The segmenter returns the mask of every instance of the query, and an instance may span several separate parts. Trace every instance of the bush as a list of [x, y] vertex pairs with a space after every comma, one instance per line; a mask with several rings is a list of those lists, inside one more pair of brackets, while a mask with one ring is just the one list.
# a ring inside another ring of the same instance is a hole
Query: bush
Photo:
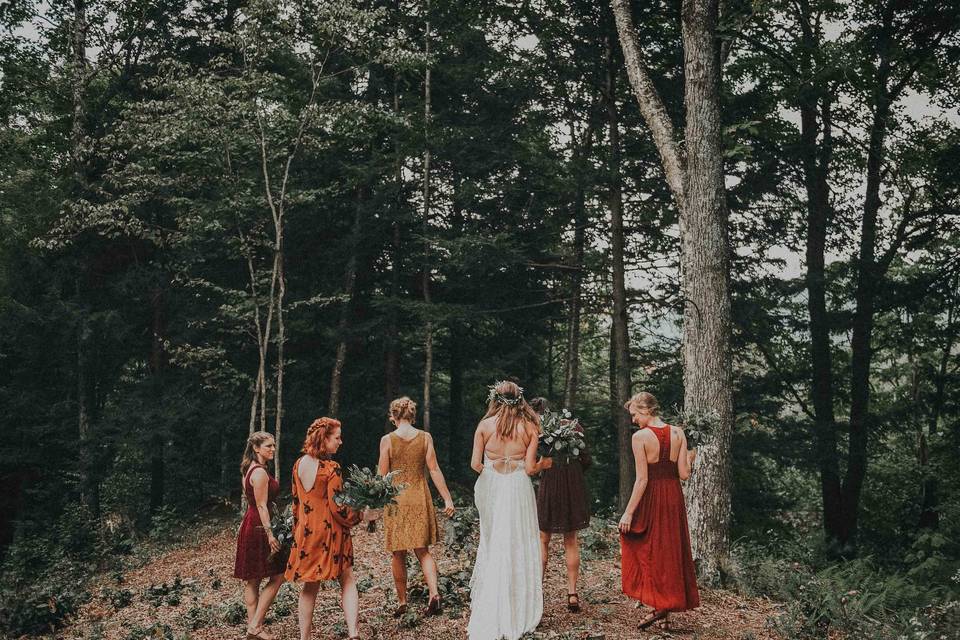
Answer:
[[0, 582], [0, 636], [18, 637], [22, 635], [53, 631], [63, 623], [66, 617], [76, 612], [81, 605], [90, 598], [83, 580], [77, 577], [87, 575], [91, 568], [71, 560], [63, 554], [42, 545], [53, 554], [51, 563], [39, 573], [31, 572], [34, 566], [33, 553], [24, 550], [21, 543], [11, 548]]

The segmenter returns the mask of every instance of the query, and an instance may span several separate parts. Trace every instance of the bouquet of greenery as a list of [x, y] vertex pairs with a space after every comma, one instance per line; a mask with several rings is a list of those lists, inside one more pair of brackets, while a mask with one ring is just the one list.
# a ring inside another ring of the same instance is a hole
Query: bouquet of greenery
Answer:
[[[276, 502], [271, 503], [271, 530], [274, 536], [280, 545], [280, 550], [276, 553], [280, 554], [289, 553], [293, 540], [294, 515], [290, 503], [281, 513]], [[271, 556], [276, 555], [271, 552]]]
[[683, 429], [687, 438], [688, 448], [695, 449], [704, 444], [708, 444], [718, 427], [720, 418], [718, 413], [711, 409], [685, 409], [674, 406], [675, 418], [672, 422]]
[[[350, 465], [348, 478], [344, 482], [342, 490], [335, 493], [334, 500], [339, 506], [352, 508], [357, 511], [365, 509], [380, 510], [391, 504], [396, 504], [396, 497], [406, 488], [406, 484], [394, 484], [394, 479], [399, 471], [390, 472], [383, 476], [379, 476], [368, 468], [360, 468], [355, 465]], [[375, 521], [370, 521], [367, 526], [368, 531], [376, 531]]]
[[542, 457], [550, 457], [564, 464], [578, 457], [587, 448], [582, 430], [578, 429], [579, 425], [578, 419], [572, 417], [568, 410], [564, 409], [558, 414], [546, 410], [541, 419], [542, 432], [539, 438], [537, 454]]

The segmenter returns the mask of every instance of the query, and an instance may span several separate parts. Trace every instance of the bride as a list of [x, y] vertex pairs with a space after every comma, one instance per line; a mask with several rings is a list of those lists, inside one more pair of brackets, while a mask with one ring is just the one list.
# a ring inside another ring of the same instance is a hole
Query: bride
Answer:
[[480, 539], [471, 584], [471, 614], [468, 626], [469, 640], [515, 640], [538, 626], [543, 610], [542, 583], [538, 525], [534, 488], [529, 477], [552, 465], [549, 457], [537, 462], [536, 453], [540, 419], [524, 399], [522, 389], [511, 381], [501, 381], [491, 387], [487, 412], [479, 424], [475, 433], [471, 467], [480, 474], [475, 487], [475, 500], [480, 519]]

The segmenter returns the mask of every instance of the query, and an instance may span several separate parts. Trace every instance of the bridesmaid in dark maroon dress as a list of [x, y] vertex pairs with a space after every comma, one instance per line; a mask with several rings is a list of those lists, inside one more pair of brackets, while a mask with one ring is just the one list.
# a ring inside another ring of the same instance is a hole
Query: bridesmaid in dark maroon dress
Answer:
[[[580, 565], [580, 553], [578, 531], [589, 526], [591, 516], [584, 472], [592, 463], [588, 451], [583, 451], [578, 459], [565, 464], [549, 462], [542, 474], [537, 493], [537, 507], [540, 533], [543, 574], [545, 576], [552, 534], [562, 534], [567, 577], [567, 606], [570, 611], [577, 612], [581, 609], [577, 588]], [[546, 398], [535, 398], [529, 404], [541, 416], [549, 407]]]
[[[241, 464], [242, 484], [248, 507], [242, 521], [238, 535], [234, 577], [244, 581], [243, 599], [247, 609], [247, 639], [273, 640], [273, 636], [264, 630], [263, 624], [266, 614], [283, 582], [286, 557], [281, 557], [279, 544], [271, 530], [269, 503], [277, 498], [280, 489], [279, 482], [267, 471], [266, 464], [275, 458], [276, 446], [273, 435], [259, 430], [249, 436]], [[268, 581], [261, 591], [261, 581], [266, 578]]]
[[620, 522], [622, 562], [622, 589], [625, 594], [653, 608], [640, 622], [641, 630], [660, 620], [663, 628], [669, 628], [669, 612], [696, 608], [700, 603], [690, 543], [685, 504], [680, 481], [688, 479], [695, 452], [688, 450], [686, 438], [682, 429], [664, 423], [659, 417], [658, 403], [652, 394], [642, 392], [635, 395], [625, 406], [639, 430], [631, 437], [636, 469], [636, 478], [630, 498]]

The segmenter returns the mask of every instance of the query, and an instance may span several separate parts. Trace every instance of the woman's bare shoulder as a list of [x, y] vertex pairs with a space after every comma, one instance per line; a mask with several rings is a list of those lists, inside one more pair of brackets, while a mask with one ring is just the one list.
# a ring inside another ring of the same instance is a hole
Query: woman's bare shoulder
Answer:
[[496, 417], [492, 416], [487, 418], [482, 419], [478, 424], [477, 430], [486, 433], [494, 431], [496, 427]]

